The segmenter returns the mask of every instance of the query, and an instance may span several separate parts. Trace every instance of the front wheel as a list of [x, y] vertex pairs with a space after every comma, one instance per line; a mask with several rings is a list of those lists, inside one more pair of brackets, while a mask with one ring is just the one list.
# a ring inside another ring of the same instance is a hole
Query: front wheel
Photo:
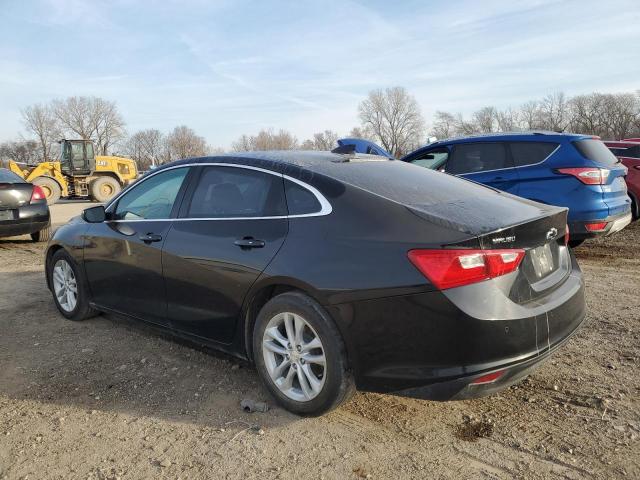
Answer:
[[271, 299], [259, 313], [253, 333], [253, 349], [255, 362], [261, 379], [269, 391], [282, 406], [293, 413], [304, 415], [319, 415], [335, 408], [351, 397], [355, 390], [355, 382], [348, 366], [345, 346], [341, 336], [333, 321], [321, 306], [311, 298], [299, 292], [287, 292]]
[[48, 269], [47, 273], [51, 290], [53, 294], [54, 301], [60, 313], [68, 319], [76, 321], [87, 319], [98, 314], [89, 304], [88, 286], [82, 271], [79, 266], [75, 261], [65, 250], [61, 249], [54, 253], [48, 265]]

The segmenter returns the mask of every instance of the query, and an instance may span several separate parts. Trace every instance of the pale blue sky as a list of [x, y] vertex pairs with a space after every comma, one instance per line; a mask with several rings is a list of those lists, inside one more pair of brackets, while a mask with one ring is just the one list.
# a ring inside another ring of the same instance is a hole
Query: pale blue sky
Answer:
[[166, 131], [179, 124], [188, 124], [215, 146], [228, 147], [239, 135], [270, 127], [289, 129], [301, 140], [327, 127], [345, 134], [358, 123], [357, 106], [370, 89], [403, 85], [417, 98], [427, 119], [437, 110], [470, 112], [485, 105], [514, 106], [560, 89], [570, 95], [594, 91], [611, 92], [640, 90], [640, 1], [463, 1], [281, 2], [220, 0], [166, 1], [118, 0], [0, 0], [0, 140], [13, 139], [24, 131], [19, 112], [26, 105], [72, 95], [94, 95], [116, 101], [126, 121], [128, 132], [151, 127]]

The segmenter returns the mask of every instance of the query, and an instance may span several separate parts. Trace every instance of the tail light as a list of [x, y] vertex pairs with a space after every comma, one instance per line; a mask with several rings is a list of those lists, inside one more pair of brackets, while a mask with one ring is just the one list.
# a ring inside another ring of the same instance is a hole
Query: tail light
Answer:
[[589, 223], [585, 224], [586, 229], [591, 232], [600, 231], [604, 230], [607, 226], [608, 222], [592, 222], [594, 223]]
[[565, 246], [568, 246], [570, 239], [570, 231], [568, 225], [566, 225], [565, 232], [564, 242]]
[[602, 185], [606, 184], [610, 171], [610, 170], [601, 168], [579, 167], [574, 168], [562, 168], [557, 170], [557, 172], [568, 175], [571, 175], [575, 177], [583, 183], [589, 185]]
[[46, 200], [46, 196], [44, 191], [40, 186], [34, 185], [33, 184], [33, 189], [31, 199], [30, 201], [32, 202], [40, 200]]
[[440, 290], [471, 284], [510, 273], [517, 270], [525, 254], [523, 249], [481, 250], [459, 249], [451, 249], [429, 250], [417, 249], [408, 252], [409, 261]]

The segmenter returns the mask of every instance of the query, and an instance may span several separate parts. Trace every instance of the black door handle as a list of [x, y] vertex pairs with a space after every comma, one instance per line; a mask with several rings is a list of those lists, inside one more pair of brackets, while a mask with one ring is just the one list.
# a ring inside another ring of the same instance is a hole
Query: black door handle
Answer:
[[233, 243], [243, 249], [260, 248], [265, 247], [265, 242], [262, 240], [258, 240], [251, 237], [246, 237], [237, 240]]
[[158, 242], [162, 240], [162, 236], [158, 234], [148, 233], [143, 235], [142, 235], [138, 238], [143, 242], [148, 244], [154, 242]]

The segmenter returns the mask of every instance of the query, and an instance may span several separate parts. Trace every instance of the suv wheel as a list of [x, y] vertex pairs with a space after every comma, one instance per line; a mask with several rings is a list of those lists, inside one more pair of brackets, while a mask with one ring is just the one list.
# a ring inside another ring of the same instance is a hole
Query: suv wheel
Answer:
[[259, 374], [266, 387], [280, 404], [289, 411], [304, 415], [319, 415], [335, 408], [349, 398], [355, 392], [355, 383], [352, 375], [348, 368], [345, 346], [340, 334], [332, 320], [320, 305], [308, 296], [298, 292], [288, 292], [273, 298], [263, 307], [258, 316], [253, 335], [253, 347], [254, 357]]

